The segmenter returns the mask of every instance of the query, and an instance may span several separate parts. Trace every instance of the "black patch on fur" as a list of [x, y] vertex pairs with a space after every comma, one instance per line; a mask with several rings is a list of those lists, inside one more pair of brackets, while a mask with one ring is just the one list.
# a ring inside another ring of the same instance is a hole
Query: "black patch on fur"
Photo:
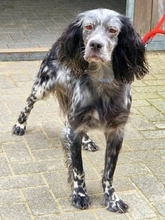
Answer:
[[57, 41], [59, 51], [58, 54], [58, 60], [61, 62], [65, 62], [67, 67], [69, 67], [72, 71], [75, 76], [82, 74], [87, 67], [88, 66], [88, 62], [85, 61], [83, 57], [84, 53], [83, 55], [84, 48], [85, 49], [82, 36], [82, 29], [80, 21], [80, 18], [77, 18], [76, 20], [72, 22], [62, 34], [60, 38]]

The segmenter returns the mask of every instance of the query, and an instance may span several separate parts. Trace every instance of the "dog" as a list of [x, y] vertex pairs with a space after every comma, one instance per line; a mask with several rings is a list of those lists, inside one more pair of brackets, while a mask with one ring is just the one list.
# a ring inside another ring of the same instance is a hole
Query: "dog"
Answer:
[[85, 209], [89, 207], [90, 201], [86, 188], [85, 181], [85, 174], [83, 168], [81, 149], [81, 145], [85, 148], [93, 151], [98, 149], [97, 145], [90, 139], [87, 133], [90, 129], [100, 129], [104, 132], [106, 141], [105, 164], [102, 182], [106, 208], [111, 211], [123, 213], [127, 211], [128, 206], [123, 200], [118, 197], [112, 184], [114, 172], [124, 136], [124, 128], [129, 116], [132, 101], [131, 92], [131, 84], [135, 78], [142, 79], [148, 72], [148, 67], [145, 55], [145, 48], [140, 37], [127, 17], [109, 9], [96, 9], [79, 13], [57, 40], [45, 57], [42, 63], [26, 105], [13, 128], [13, 134], [22, 136], [25, 132], [27, 119], [35, 102], [47, 97], [50, 93], [55, 94], [59, 102], [60, 107], [67, 118], [62, 134], [61, 141], [66, 154], [69, 173], [69, 179], [72, 184], [73, 190], [71, 197], [72, 205], [80, 209]]

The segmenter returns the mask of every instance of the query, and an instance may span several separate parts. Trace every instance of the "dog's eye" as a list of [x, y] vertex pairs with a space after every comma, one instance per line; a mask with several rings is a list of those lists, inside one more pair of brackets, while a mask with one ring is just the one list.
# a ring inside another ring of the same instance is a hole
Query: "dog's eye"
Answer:
[[110, 27], [109, 32], [113, 34], [117, 33], [117, 29], [113, 28], [111, 28]]
[[92, 30], [93, 28], [92, 24], [89, 24], [85, 26], [85, 29], [88, 30]]

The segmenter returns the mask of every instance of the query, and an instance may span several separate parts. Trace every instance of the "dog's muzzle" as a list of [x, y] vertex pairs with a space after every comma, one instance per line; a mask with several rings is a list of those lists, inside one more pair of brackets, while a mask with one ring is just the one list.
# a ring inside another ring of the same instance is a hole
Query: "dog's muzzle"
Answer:
[[108, 60], [107, 61], [107, 56], [105, 56], [105, 45], [101, 42], [97, 40], [92, 40], [88, 42], [86, 46], [84, 57], [85, 60], [89, 62], [107, 62]]

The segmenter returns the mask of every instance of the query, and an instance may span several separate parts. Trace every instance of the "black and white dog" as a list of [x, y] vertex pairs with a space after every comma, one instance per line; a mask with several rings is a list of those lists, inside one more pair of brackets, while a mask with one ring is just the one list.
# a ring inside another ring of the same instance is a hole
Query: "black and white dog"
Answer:
[[105, 166], [102, 181], [106, 206], [108, 210], [116, 212], [126, 212], [128, 207], [117, 195], [112, 185], [113, 177], [120, 149], [121, 149], [124, 135], [124, 128], [129, 115], [131, 104], [131, 90], [130, 86], [135, 78], [140, 79], [149, 71], [145, 57], [145, 49], [140, 37], [134, 29], [128, 18], [114, 11], [106, 9], [95, 9], [78, 14], [74, 21], [70, 24], [54, 44], [42, 62], [39, 72], [32, 88], [32, 91], [27, 100], [27, 105], [21, 113], [13, 129], [13, 133], [17, 135], [23, 135], [25, 131], [27, 119], [35, 102], [46, 97], [51, 93], [56, 94], [58, 100], [61, 108], [68, 120], [62, 134], [62, 144], [65, 150], [67, 157], [67, 164], [69, 169], [70, 179], [73, 185], [72, 204], [77, 208], [84, 209], [88, 207], [90, 202], [85, 185], [85, 176], [82, 163], [81, 148], [82, 144], [95, 151], [98, 147], [89, 138], [86, 133], [90, 129], [98, 128], [103, 130], [106, 140]]

